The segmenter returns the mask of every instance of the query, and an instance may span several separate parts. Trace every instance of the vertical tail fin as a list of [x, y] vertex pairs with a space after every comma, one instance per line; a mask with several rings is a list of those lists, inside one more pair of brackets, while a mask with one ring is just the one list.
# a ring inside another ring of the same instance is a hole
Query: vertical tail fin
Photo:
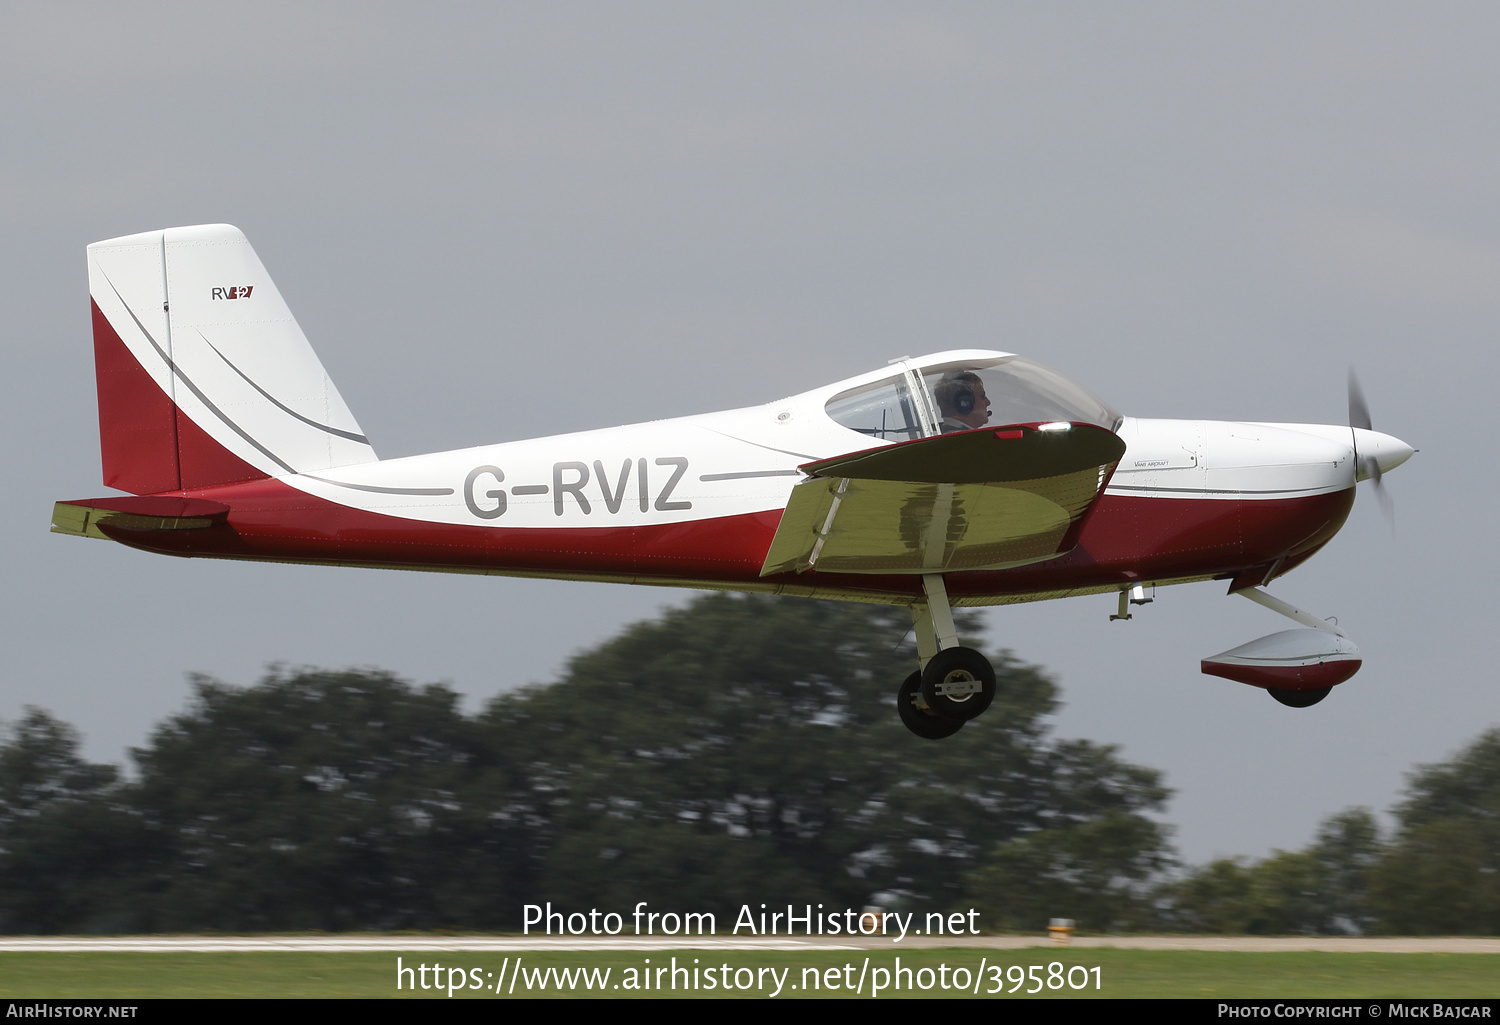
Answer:
[[104, 484], [137, 494], [175, 491], [372, 461], [377, 457], [243, 234], [231, 225], [207, 225], [155, 231], [98, 242], [88, 247]]

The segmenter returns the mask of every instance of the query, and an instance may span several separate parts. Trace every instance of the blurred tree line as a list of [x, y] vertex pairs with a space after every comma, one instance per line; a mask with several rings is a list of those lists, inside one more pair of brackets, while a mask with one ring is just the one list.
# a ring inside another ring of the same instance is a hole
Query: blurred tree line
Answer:
[[986, 925], [1043, 928], [1049, 915], [1073, 911], [1099, 929], [1134, 927], [1145, 889], [1170, 860], [1166, 829], [1148, 817], [1168, 797], [1157, 772], [1124, 763], [1107, 747], [1047, 735], [1057, 690], [1041, 671], [1002, 654], [995, 660], [1001, 691], [987, 715], [944, 742], [920, 741], [898, 723], [892, 700], [913, 656], [897, 649], [911, 624], [904, 608], [710, 594], [574, 658], [559, 682], [499, 696], [478, 715], [464, 715], [457, 694], [442, 686], [417, 687], [379, 671], [274, 671], [255, 687], [234, 688], [199, 677], [189, 709], [161, 724], [134, 755], [134, 777], [82, 760], [73, 729], [33, 709], [0, 740], [0, 930], [11, 932], [222, 930], [519, 929], [523, 904], [551, 901], [562, 909], [713, 911], [727, 928], [741, 904], [862, 906], [873, 901], [914, 910], [984, 907]]
[[726, 930], [741, 905], [881, 906], [917, 911], [980, 908], [985, 927], [1039, 932], [1051, 917], [1073, 917], [1084, 930], [1496, 932], [1500, 927], [1494, 872], [1500, 845], [1500, 731], [1492, 731], [1456, 761], [1417, 772], [1395, 838], [1382, 840], [1368, 811], [1331, 818], [1310, 848], [1252, 863], [1229, 859], [1175, 876], [1168, 829], [1153, 818], [1168, 796], [1157, 772], [1120, 761], [1112, 747], [1049, 736], [1057, 688], [1038, 668], [995, 656], [1000, 691], [989, 713], [944, 742], [920, 741], [899, 725], [892, 706], [895, 684], [910, 670], [905, 609], [711, 594], [574, 658], [559, 682], [502, 695], [472, 717], [445, 686], [416, 687], [381, 671], [277, 670], [247, 689], [196, 678], [190, 708], [160, 725], [134, 755], [135, 775], [83, 761], [74, 730], [34, 708], [0, 736], [0, 931], [42, 933], [435, 929], [519, 930], [523, 904], [551, 901], [560, 909], [628, 912], [641, 900], [657, 911], [715, 912]]
[[1221, 858], [1160, 889], [1157, 906], [1166, 927], [1196, 932], [1288, 933], [1485, 934], [1500, 933], [1500, 730], [1492, 727], [1448, 762], [1417, 767], [1408, 777], [1405, 799], [1394, 809], [1396, 829], [1386, 838], [1368, 809], [1351, 809], [1324, 820], [1313, 843], [1299, 852], [1276, 852], [1261, 861]]

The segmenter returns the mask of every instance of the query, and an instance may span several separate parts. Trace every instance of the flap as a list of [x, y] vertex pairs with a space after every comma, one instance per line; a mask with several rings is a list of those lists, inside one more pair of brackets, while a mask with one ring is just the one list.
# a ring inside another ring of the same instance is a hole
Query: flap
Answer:
[[761, 575], [814, 569], [847, 573], [927, 573], [1012, 567], [1053, 558], [1074, 546], [1086, 513], [1097, 500], [1126, 445], [1110, 432], [1087, 424], [1046, 431], [1019, 425], [927, 438], [806, 464], [801, 469], [816, 476], [795, 486], [762, 568]]

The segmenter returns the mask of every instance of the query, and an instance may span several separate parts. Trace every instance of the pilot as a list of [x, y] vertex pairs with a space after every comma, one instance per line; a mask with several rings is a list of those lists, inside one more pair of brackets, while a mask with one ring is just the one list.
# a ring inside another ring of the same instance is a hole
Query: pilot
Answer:
[[985, 393], [983, 382], [978, 375], [970, 371], [950, 371], [940, 379], [934, 390], [935, 397], [942, 417], [940, 427], [943, 434], [974, 429], [985, 426], [990, 417], [990, 401]]

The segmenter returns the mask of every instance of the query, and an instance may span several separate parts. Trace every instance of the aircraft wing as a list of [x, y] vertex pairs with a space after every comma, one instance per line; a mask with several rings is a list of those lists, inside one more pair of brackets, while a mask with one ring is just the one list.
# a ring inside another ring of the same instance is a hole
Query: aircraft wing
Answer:
[[1035, 424], [992, 427], [904, 442], [808, 463], [799, 468], [810, 477], [795, 486], [760, 574], [817, 570], [846, 573], [940, 573], [957, 570], [996, 569], [1045, 560], [1069, 551], [1126, 447], [1114, 433], [1091, 424], [1073, 424], [1067, 429], [1040, 430]]

